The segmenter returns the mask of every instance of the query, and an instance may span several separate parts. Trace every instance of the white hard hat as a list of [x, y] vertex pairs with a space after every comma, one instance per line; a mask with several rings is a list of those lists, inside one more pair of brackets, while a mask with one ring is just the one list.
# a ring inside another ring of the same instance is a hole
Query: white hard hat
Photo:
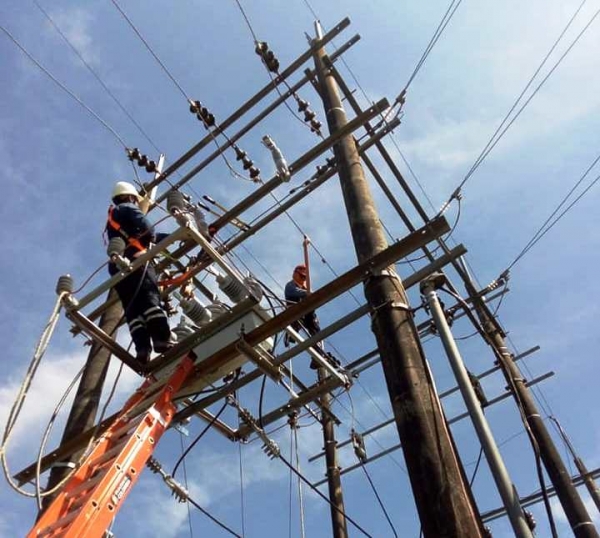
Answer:
[[130, 183], [121, 181], [115, 184], [112, 194], [111, 198], [113, 199], [118, 196], [125, 195], [134, 195], [139, 201], [141, 198], [139, 195], [135, 186]]

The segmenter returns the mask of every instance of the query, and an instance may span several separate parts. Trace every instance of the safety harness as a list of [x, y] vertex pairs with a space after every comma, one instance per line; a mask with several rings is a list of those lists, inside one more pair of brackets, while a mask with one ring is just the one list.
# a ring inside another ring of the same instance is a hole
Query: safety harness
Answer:
[[129, 246], [133, 247], [137, 251], [136, 256], [143, 253], [147, 250], [136, 237], [132, 237], [123, 230], [121, 226], [113, 217], [113, 212], [115, 207], [111, 205], [108, 210], [107, 226], [112, 228], [112, 229], [120, 234]]

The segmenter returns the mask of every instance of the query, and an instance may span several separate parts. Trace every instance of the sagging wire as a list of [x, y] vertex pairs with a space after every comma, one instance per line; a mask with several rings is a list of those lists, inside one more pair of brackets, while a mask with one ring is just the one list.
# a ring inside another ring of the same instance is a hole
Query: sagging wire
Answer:
[[210, 421], [194, 440], [187, 448], [184, 452], [179, 458], [173, 468], [171, 475], [174, 478], [179, 467], [189, 453], [194, 447], [202, 438], [218, 419], [224, 411], [228, 404], [226, 400], [223, 405], [218, 412], [214, 415]]
[[33, 56], [4, 26], [0, 25], [0, 28], [9, 38], [28, 58], [36, 66], [45, 74], [60, 88], [73, 99], [90, 114], [110, 132], [124, 148], [128, 148], [121, 136], [104, 120], [79, 97], [68, 88], [61, 82], [46, 68], [37, 60]]
[[470, 480], [469, 481], [469, 487], [472, 488], [482, 459], [483, 453], [483, 447], [480, 447], [479, 453], [476, 461], [475, 468], [472, 475]]

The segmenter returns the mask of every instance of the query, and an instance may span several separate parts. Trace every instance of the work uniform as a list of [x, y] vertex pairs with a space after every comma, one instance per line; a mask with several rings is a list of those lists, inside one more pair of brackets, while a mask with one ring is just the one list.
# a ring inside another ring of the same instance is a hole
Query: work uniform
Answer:
[[[289, 306], [297, 303], [304, 299], [308, 294], [307, 290], [293, 279], [286, 284], [284, 292], [286, 301]], [[291, 326], [296, 330], [300, 330], [303, 326], [311, 336], [320, 331], [320, 324], [315, 312], [311, 311], [303, 316], [300, 320], [300, 323], [296, 322]], [[323, 346], [322, 342], [318, 342], [315, 346], [323, 353]]]
[[[160, 296], [155, 269], [150, 263], [146, 263], [114, 286], [122, 303], [133, 342], [139, 359], [148, 360], [154, 343], [155, 351], [162, 352], [167, 347], [170, 337], [170, 329], [167, 317], [160, 305]], [[125, 257], [131, 261], [143, 253], [156, 238], [152, 225], [136, 204], [125, 202], [110, 207], [106, 230], [109, 240], [114, 237], [121, 237], [126, 241]], [[119, 273], [119, 268], [110, 261], [108, 269], [111, 276]]]

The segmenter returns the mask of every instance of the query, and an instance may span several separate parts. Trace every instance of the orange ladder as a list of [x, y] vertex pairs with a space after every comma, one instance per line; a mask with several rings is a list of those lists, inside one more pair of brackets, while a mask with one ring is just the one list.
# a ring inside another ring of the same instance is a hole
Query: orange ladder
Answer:
[[168, 379], [156, 382], [153, 377], [148, 377], [139, 389], [129, 399], [113, 423], [99, 439], [80, 467], [70, 478], [28, 534], [26, 538], [102, 538], [123, 502], [137, 480], [143, 468], [155, 449], [158, 441], [170, 424], [176, 409], [171, 400], [193, 369], [193, 358], [186, 355]]

